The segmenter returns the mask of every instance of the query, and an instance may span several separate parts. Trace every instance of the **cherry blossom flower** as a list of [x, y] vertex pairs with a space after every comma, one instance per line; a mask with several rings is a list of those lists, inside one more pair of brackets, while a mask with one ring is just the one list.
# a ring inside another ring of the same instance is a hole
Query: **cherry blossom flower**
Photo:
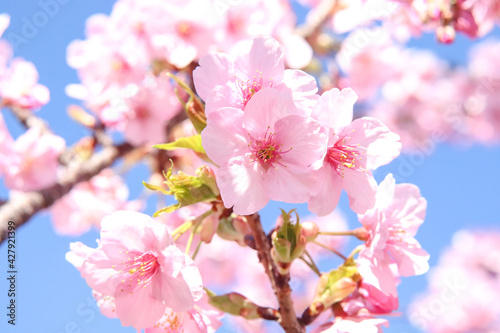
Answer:
[[4, 163], [5, 183], [8, 188], [21, 191], [27, 191], [38, 190], [49, 186], [55, 184], [58, 179], [58, 170], [59, 166], [58, 159], [65, 147], [65, 142], [63, 138], [52, 134], [42, 134], [39, 128], [35, 127], [30, 129], [19, 137], [12, 145], [11, 150], [12, 154]]
[[321, 180], [319, 190], [308, 202], [310, 211], [319, 215], [326, 215], [332, 212], [336, 206], [340, 197], [341, 190], [344, 189], [348, 193], [351, 209], [358, 213], [362, 213], [373, 206], [375, 199], [375, 193], [376, 183], [370, 170], [388, 163], [399, 155], [401, 147], [398, 135], [390, 131], [385, 125], [373, 118], [365, 117], [352, 121], [354, 103], [358, 97], [349, 87], [341, 91], [334, 89], [323, 93], [313, 110], [312, 115], [329, 131], [327, 152], [322, 167], [315, 174], [317, 178]]
[[402, 50], [396, 46], [387, 32], [381, 29], [377, 31], [376, 38], [371, 38], [360, 46], [358, 41], [366, 39], [367, 30], [357, 31], [352, 32], [343, 42], [339, 51], [336, 56], [337, 61], [341, 70], [346, 76], [341, 78], [339, 85], [342, 87], [349, 87], [353, 89], [361, 100], [365, 100], [374, 96], [378, 91], [381, 85], [393, 77], [397, 68], [395, 65], [401, 56]]
[[486, 143], [494, 143], [500, 140], [498, 128], [500, 128], [500, 98], [495, 92], [499, 85], [500, 79], [500, 67], [497, 61], [493, 55], [500, 51], [500, 42], [494, 39], [490, 39], [477, 44], [471, 49], [469, 56], [470, 60], [468, 66], [465, 85], [460, 85], [455, 80], [454, 84], [465, 88], [460, 90], [465, 97], [463, 103], [465, 111], [464, 119], [467, 125], [466, 132], [470, 139]]
[[38, 83], [38, 73], [35, 67], [32, 63], [16, 57], [10, 64], [10, 67], [6, 69], [0, 81], [0, 95], [3, 99], [3, 103], [7, 105], [14, 105], [23, 108], [31, 109], [38, 108], [48, 103], [50, 96], [49, 90], [45, 86]]
[[312, 48], [304, 39], [296, 33], [296, 25], [297, 19], [288, 1], [278, 0], [256, 0], [254, 1], [244, 1], [235, 6], [229, 6], [222, 16], [223, 24], [223, 37], [218, 43], [219, 48], [223, 51], [233, 54], [238, 47], [237, 44], [241, 41], [263, 36], [271, 36], [280, 42], [284, 49], [284, 59], [287, 67], [296, 69], [305, 67], [311, 62], [313, 54]]
[[[101, 225], [101, 238], [97, 249], [91, 249], [80, 243], [72, 243], [71, 250], [67, 255], [69, 262], [76, 262], [76, 266], [91, 288], [100, 293], [114, 298], [117, 316], [121, 321], [123, 326], [132, 326], [137, 329], [152, 327], [164, 314], [167, 306], [176, 311], [187, 311], [193, 308], [195, 302], [202, 297], [202, 283], [200, 275], [195, 263], [179, 249], [175, 245], [165, 225], [154, 222], [148, 215], [130, 211], [118, 211], [103, 218]], [[87, 253], [86, 259], [73, 259], [82, 253]]]
[[129, 191], [127, 186], [121, 177], [117, 175], [110, 169], [105, 169], [88, 181], [80, 183], [72, 189], [69, 193], [59, 200], [51, 207], [52, 219], [54, 227], [57, 233], [65, 235], [79, 235], [87, 231], [93, 226], [100, 228], [101, 219], [117, 210], [139, 210], [143, 204], [139, 201], [127, 201]]
[[429, 268], [428, 262], [429, 256], [414, 237], [424, 220], [427, 202], [420, 194], [418, 187], [411, 184], [401, 184], [395, 185], [394, 177], [390, 174], [379, 185], [376, 195], [376, 202], [374, 207], [358, 217], [367, 232], [366, 248], [362, 249], [357, 260], [358, 269], [363, 278], [363, 282], [372, 285], [387, 295], [396, 295], [396, 284], [398, 276], [408, 276], [424, 274]]
[[124, 132], [126, 140], [134, 145], [147, 144], [158, 144], [166, 141], [166, 127], [167, 121], [174, 117], [181, 109], [179, 101], [173, 90], [172, 86], [166, 77], [155, 78], [151, 77], [147, 77], [140, 86], [134, 85], [127, 87], [131, 91], [130, 96], [123, 100], [126, 105], [124, 127]]
[[207, 115], [223, 107], [232, 107], [244, 110], [246, 106], [254, 94], [262, 89], [271, 87], [279, 91], [290, 90], [298, 108], [302, 106], [308, 107], [313, 105], [317, 99], [317, 87], [315, 78], [299, 70], [285, 70], [283, 59], [283, 52], [278, 42], [271, 38], [256, 38], [251, 45], [247, 43], [242, 43], [235, 58], [222, 53], [208, 55], [199, 60], [200, 66], [193, 73], [194, 82], [197, 92], [206, 104], [205, 111]]
[[268, 88], [255, 93], [243, 112], [239, 109], [228, 107], [215, 111], [208, 115], [207, 127], [202, 133], [203, 145], [209, 157], [220, 167], [216, 171], [216, 179], [224, 204], [228, 208], [232, 207], [237, 214], [244, 215], [253, 213], [261, 209], [271, 200], [283, 201], [293, 203], [305, 202], [316, 190], [316, 182], [312, 172], [322, 160], [325, 153], [326, 136], [319, 123], [297, 110], [289, 93]]
[[99, 95], [114, 84], [122, 88], [128, 84], [140, 81], [146, 73], [150, 60], [149, 53], [144, 41], [123, 27], [118, 28], [112, 17], [101, 15], [93, 15], [86, 21], [86, 29], [87, 39], [73, 41], [67, 48], [67, 64], [78, 71], [78, 75], [84, 87], [89, 90], [90, 95]]
[[[198, 59], [202, 56], [216, 50], [216, 42], [222, 37], [220, 29], [220, 21], [210, 1], [200, 0], [166, 2], [156, 6], [156, 13], [151, 11], [152, 19], [146, 24], [146, 28], [150, 36], [154, 54], [157, 58], [164, 58], [169, 63], [179, 68], [184, 68], [193, 61]], [[157, 8], [161, 8], [160, 12]]]
[[[11, 45], [5, 40], [0, 40], [0, 94], [2, 106], [14, 106], [29, 109], [35, 109], [48, 103], [50, 96], [49, 90], [44, 86], [38, 83], [38, 72], [33, 64], [20, 58], [16, 58], [11, 61], [13, 53]], [[6, 14], [0, 14], [0, 38], [10, 23], [10, 16]]]

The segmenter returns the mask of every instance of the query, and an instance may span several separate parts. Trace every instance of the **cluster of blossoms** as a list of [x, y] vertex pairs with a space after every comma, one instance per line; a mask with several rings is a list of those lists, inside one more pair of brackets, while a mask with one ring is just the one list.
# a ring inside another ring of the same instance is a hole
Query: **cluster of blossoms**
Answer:
[[[16, 58], [12, 59], [13, 51], [11, 46], [5, 39], [0, 39], [0, 91], [1, 105], [17, 107], [29, 109], [35, 109], [47, 104], [50, 98], [49, 91], [46, 87], [38, 83], [38, 72], [33, 64], [21, 58]], [[0, 14], [0, 38], [8, 27], [10, 22], [10, 17], [6, 14]]]
[[[279, 269], [277, 274], [302, 278], [301, 289], [294, 295], [295, 311], [302, 313], [303, 326], [315, 323], [314, 332], [365, 332], [389, 324], [377, 316], [390, 314], [398, 308], [397, 286], [401, 277], [423, 274], [428, 270], [428, 256], [414, 237], [425, 216], [426, 202], [415, 185], [397, 184], [391, 174], [378, 186], [371, 171], [388, 163], [400, 154], [399, 137], [376, 119], [365, 117], [353, 120], [353, 106], [358, 97], [351, 88], [331, 89], [318, 96], [315, 79], [301, 70], [285, 69], [283, 49], [275, 38], [255, 38], [251, 44], [242, 46], [235, 54], [215, 53], [202, 57], [193, 73], [195, 90], [205, 102], [206, 123], [201, 131], [202, 150], [214, 164], [213, 169], [203, 166], [196, 170], [196, 176], [189, 176], [181, 172], [173, 176], [172, 168], [165, 174], [168, 191], [157, 185], [146, 184], [147, 188], [174, 195], [178, 203], [160, 210], [156, 221], [140, 213], [120, 211], [104, 217], [101, 223], [101, 238], [96, 249], [74, 242], [66, 258], [78, 268], [92, 289], [103, 314], [121, 319], [122, 325], [153, 332], [159, 328], [173, 331], [212, 332], [220, 325], [221, 310], [246, 319], [277, 318], [278, 306], [266, 281], [268, 277], [251, 249], [254, 236], [249, 220], [271, 200], [297, 204], [308, 203], [309, 210], [322, 218], [322, 222], [292, 220], [292, 212], [283, 212], [269, 236], [272, 240], [271, 257]], [[351, 208], [357, 214], [362, 227], [348, 231], [336, 208], [342, 189], [347, 192]], [[339, 268], [321, 274], [310, 255], [321, 254], [318, 247], [338, 253], [344, 259]], [[337, 252], [343, 244], [335, 236], [352, 235], [364, 242], [347, 257]], [[234, 292], [218, 296], [211, 291], [203, 292], [202, 279], [205, 287], [224, 289], [235, 278]], [[261, 321], [253, 324], [243, 324], [238, 319], [235, 324], [249, 332], [266, 330]], [[246, 262], [234, 271], [235, 260]], [[202, 243], [211, 244], [198, 254], [198, 250]], [[183, 139], [193, 143], [197, 135]], [[311, 272], [320, 274], [319, 283]], [[214, 270], [226, 273], [213, 276]], [[192, 243], [200, 244], [193, 252]]]
[[123, 179], [110, 169], [105, 169], [88, 181], [80, 183], [76, 186], [65, 196], [56, 202], [51, 208], [51, 214], [56, 232], [63, 235], [79, 235], [87, 231], [94, 226], [99, 228], [101, 220], [107, 215], [119, 210], [139, 211], [142, 207], [142, 202], [138, 200], [132, 201], [128, 201], [129, 190]]
[[193, 73], [196, 90], [206, 102], [207, 126], [202, 133], [202, 141], [208, 157], [220, 167], [216, 170], [217, 182], [225, 206], [242, 215], [251, 214], [260, 210], [271, 200], [298, 203], [308, 202], [311, 211], [320, 215], [328, 215], [336, 207], [342, 188], [349, 194], [351, 208], [359, 214], [373, 206], [376, 183], [370, 171], [388, 163], [400, 154], [399, 137], [376, 119], [365, 117], [353, 121], [353, 105], [357, 98], [356, 94], [349, 88], [343, 90], [333, 89], [319, 96], [314, 78], [299, 70], [285, 70], [282, 51], [277, 41], [271, 39], [257, 38], [249, 51], [233, 60], [222, 54], [210, 55], [200, 60], [200, 67]]
[[481, 42], [474, 46], [470, 52], [470, 60], [467, 68], [452, 69], [431, 52], [413, 49], [406, 49], [394, 41], [386, 31], [378, 29], [376, 37], [366, 42], [360, 47], [359, 40], [363, 40], [364, 31], [356, 31], [349, 35], [343, 43], [336, 59], [342, 74], [335, 79], [340, 87], [352, 87], [359, 95], [360, 99], [369, 107], [367, 113], [381, 120], [392, 130], [400, 135], [404, 149], [413, 150], [445, 141], [494, 143], [499, 141], [498, 130], [500, 109], [496, 92], [500, 76], [497, 62], [491, 55], [498, 51], [500, 43], [495, 40]]
[[[494, 26], [500, 22], [500, 6], [497, 0], [459, 0], [455, 1], [445, 0], [342, 0], [337, 2], [334, 14], [329, 22], [330, 28], [339, 33], [351, 31], [364, 26], [369, 26], [381, 21], [383, 25], [391, 29], [391, 33], [400, 40], [418, 36], [427, 31], [435, 31], [437, 39], [443, 43], [450, 43], [454, 41], [456, 32], [462, 33], [472, 38], [483, 36], [492, 30]], [[321, 0], [297, 0], [307, 7], [317, 7], [321, 4]], [[315, 17], [309, 17], [312, 21]]]
[[[78, 235], [96, 226], [102, 234], [95, 249], [78, 242], [72, 244], [66, 259], [82, 273], [105, 317], [118, 318], [123, 325], [150, 332], [213, 332], [219, 328], [224, 311], [236, 316], [230, 319], [244, 332], [266, 331], [263, 319], [281, 321], [281, 304], [274, 297], [268, 275], [256, 256], [256, 233], [251, 227], [251, 218], [272, 201], [306, 205], [315, 216], [302, 223], [298, 215], [284, 211], [269, 234], [270, 256], [280, 278], [293, 286], [293, 306], [303, 328], [311, 324], [312, 332], [377, 332], [389, 323], [379, 316], [393, 315], [399, 305], [397, 287], [402, 277], [424, 274], [428, 269], [429, 256], [414, 237], [426, 214], [426, 201], [413, 184], [397, 184], [391, 174], [378, 184], [371, 172], [395, 159], [404, 148], [416, 148], [434, 134], [453, 139], [458, 131], [464, 137], [484, 142], [498, 141], [500, 99], [493, 92], [500, 77], [500, 69], [495, 58], [500, 44], [493, 40], [476, 46], [467, 69], [453, 70], [427, 52], [402, 49], [398, 42], [432, 28], [442, 42], [451, 42], [457, 30], [474, 37], [484, 35], [499, 19], [500, 7], [495, 1], [404, 1], [377, 0], [337, 1], [331, 12], [331, 28], [337, 33], [351, 32], [340, 46], [333, 68], [335, 83], [318, 88], [316, 78], [297, 68], [306, 68], [321, 45], [321, 32], [315, 31], [305, 40], [295, 29], [296, 19], [287, 0], [239, 2], [220, 7], [221, 0], [158, 1], [118, 0], [110, 15], [95, 15], [87, 20], [86, 39], [74, 41], [68, 48], [67, 63], [77, 70], [81, 83], [68, 86], [66, 94], [82, 101], [96, 116], [85, 125], [92, 130], [118, 130], [139, 155], [153, 157], [152, 175], [146, 188], [173, 195], [178, 202], [159, 211], [155, 220], [141, 213], [142, 201], [128, 201], [128, 189], [122, 179], [109, 169], [78, 185], [51, 207], [55, 229], [59, 234]], [[33, 127], [14, 140], [0, 117], [0, 172], [10, 190], [39, 191], [58, 182], [65, 141], [44, 128]], [[49, 101], [48, 89], [37, 83], [39, 77], [32, 63], [12, 58], [11, 46], [0, 39], [0, 105], [31, 112]], [[353, 210], [361, 225], [350, 231], [336, 208], [343, 189]], [[342, 260], [338, 268], [322, 273], [313, 258], [331, 258], [335, 252]], [[473, 263], [479, 279], [498, 272], [489, 262]], [[363, 242], [346, 257], [341, 252], [346, 234]], [[168, 192], [158, 179], [170, 157], [180, 172], [173, 174], [174, 166], [164, 174]], [[152, 153], [148, 146], [167, 141], [168, 154]], [[437, 332], [449, 332], [452, 323], [442, 322], [431, 326]], [[415, 312], [414, 320], [422, 327], [434, 320]], [[367, 110], [362, 118], [352, 111], [358, 99]], [[468, 238], [470, 248], [483, 241], [491, 245], [494, 239], [484, 235], [478, 242]], [[0, 15], [0, 36], [9, 24], [8, 16]], [[469, 312], [470, 298], [453, 306]], [[183, 107], [192, 123], [179, 123]], [[485, 329], [476, 322], [460, 325], [474, 329]], [[234, 292], [217, 296], [211, 289], [224, 292], [229, 288]], [[307, 6], [319, 6], [320, 1], [303, 1]], [[373, 29], [372, 23], [383, 18], [384, 24]], [[487, 314], [492, 318], [499, 314], [491, 309]], [[426, 298], [415, 309], [425, 308]], [[177, 91], [175, 80], [186, 92]], [[173, 148], [192, 148], [188, 153]], [[213, 167], [200, 166], [208, 160]], [[440, 283], [433, 289], [440, 294]]]
[[[5, 184], [9, 189], [20, 191], [38, 190], [54, 184], [58, 178], [58, 157], [65, 148], [65, 142], [63, 138], [43, 131], [39, 126], [31, 128], [14, 140], [7, 127], [1, 114], [0, 117], [0, 176], [4, 176]], [[29, 113], [49, 102], [49, 92], [46, 87], [38, 83], [38, 74], [34, 65], [20, 58], [12, 58], [12, 48], [6, 40], [0, 39], [0, 108], [5, 107], [16, 108]], [[0, 14], [0, 38], [7, 28], [10, 22], [10, 17], [5, 14]]]
[[107, 127], [123, 132], [126, 140], [136, 145], [165, 142], [167, 138], [165, 131], [166, 123], [181, 110], [171, 82], [160, 74], [165, 71], [186, 70], [202, 56], [214, 51], [232, 52], [239, 47], [240, 41], [260, 35], [271, 35], [282, 41], [290, 49], [288, 64], [295, 67], [304, 67], [311, 61], [312, 50], [305, 40], [294, 33], [295, 17], [288, 3], [281, 0], [255, 1], [223, 9], [217, 6], [215, 1], [196, 0], [184, 1], [151, 1], [121, 0], [115, 4], [112, 12], [109, 16], [98, 14], [88, 18], [86, 26], [86, 39], [72, 42], [68, 48], [67, 63], [77, 70], [81, 83], [68, 86], [67, 95], [84, 101], [89, 109], [94, 112]]
[[432, 269], [428, 275], [429, 285], [429, 290], [415, 300], [409, 309], [409, 318], [415, 326], [427, 332], [434, 333], [455, 333], [476, 332], [481, 333], [496, 332], [500, 324], [500, 311], [498, 304], [500, 285], [500, 233], [494, 232], [461, 230], [454, 235], [451, 247], [446, 250], [440, 258], [437, 266]]
[[165, 329], [176, 332], [184, 330], [206, 332], [208, 327], [215, 329], [221, 324], [218, 320], [220, 314], [217, 310], [208, 308], [206, 297], [202, 284], [200, 273], [193, 260], [176, 246], [165, 225], [155, 222], [150, 216], [130, 211], [118, 211], [102, 219], [101, 225], [101, 238], [97, 248], [92, 249], [80, 243], [73, 243], [66, 259], [76, 266], [94, 291], [94, 295], [103, 313], [109, 317], [119, 317], [123, 326], [132, 326], [138, 329], [146, 329], [146, 332], [160, 332]]

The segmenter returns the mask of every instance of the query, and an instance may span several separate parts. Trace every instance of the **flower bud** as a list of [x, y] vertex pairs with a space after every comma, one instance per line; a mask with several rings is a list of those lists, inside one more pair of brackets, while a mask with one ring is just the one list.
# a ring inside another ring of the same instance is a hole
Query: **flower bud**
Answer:
[[444, 25], [446, 26], [441, 26], [437, 27], [436, 32], [436, 36], [439, 42], [443, 43], [448, 44], [452, 43], [455, 39], [456, 34], [455, 30], [452, 26], [448, 25]]
[[363, 227], [359, 227], [352, 232], [354, 232], [354, 236], [358, 238], [358, 239], [362, 241], [366, 241], [368, 240], [370, 236], [368, 230], [367, 230]]
[[238, 293], [232, 293], [218, 296], [212, 293], [209, 293], [209, 303], [213, 306], [220, 310], [233, 315], [237, 316], [241, 316], [247, 319], [255, 319], [260, 318], [258, 311], [258, 306], [249, 300], [244, 296]]
[[285, 274], [289, 271], [291, 262], [301, 256], [305, 249], [308, 240], [301, 233], [301, 226], [299, 222], [299, 218], [297, 212], [296, 215], [297, 220], [294, 225], [290, 219], [291, 212], [287, 213], [282, 210], [282, 223], [280, 218], [281, 226], [273, 232], [272, 237], [273, 248], [272, 249], [271, 254], [278, 267], [281, 274]]
[[319, 229], [318, 225], [312, 222], [305, 222], [301, 224], [301, 234], [306, 240], [308, 242], [315, 240], [318, 235], [319, 231]]
[[210, 167], [206, 166], [200, 166], [196, 171], [197, 176], [199, 177], [200, 181], [210, 188], [214, 194], [214, 195], [218, 196], [220, 194], [219, 189], [217, 186], [216, 181], [215, 175], [213, 171]]
[[[341, 301], [355, 291], [358, 283], [361, 278], [357, 270], [356, 265], [351, 258], [340, 267], [327, 273], [322, 274], [317, 285], [314, 299], [312, 303], [316, 309], [327, 308], [337, 302]], [[311, 315], [318, 315], [313, 311], [311, 311]], [[321, 303], [323, 307], [317, 306]]]
[[180, 170], [177, 175], [172, 175], [173, 164], [172, 166], [164, 175], [166, 179], [164, 182], [170, 190], [165, 190], [164, 188], [142, 182], [149, 190], [160, 191], [165, 194], [174, 196], [178, 203], [164, 208], [156, 212], [153, 216], [155, 217], [165, 212], [169, 213], [183, 207], [191, 205], [200, 202], [209, 202], [217, 199], [219, 193], [218, 188], [215, 194], [213, 189], [215, 180], [213, 178], [213, 172], [211, 177], [210, 172], [206, 169], [198, 169], [197, 172], [202, 177], [188, 176]]
[[177, 77], [171, 73], [166, 74], [176, 81], [179, 85], [189, 96], [188, 100], [185, 104], [179, 96], [178, 96], [183, 106], [187, 116], [190, 120], [199, 134], [206, 127], [207, 123], [207, 118], [206, 118], [204, 105], [202, 103], [188, 85], [187, 85], [181, 80]]
[[251, 231], [249, 227], [245, 218], [241, 216], [235, 214], [231, 214], [229, 217], [225, 217], [220, 219], [218, 224], [217, 233], [221, 238], [228, 240], [237, 242], [241, 245], [245, 245], [245, 236], [251, 235]]

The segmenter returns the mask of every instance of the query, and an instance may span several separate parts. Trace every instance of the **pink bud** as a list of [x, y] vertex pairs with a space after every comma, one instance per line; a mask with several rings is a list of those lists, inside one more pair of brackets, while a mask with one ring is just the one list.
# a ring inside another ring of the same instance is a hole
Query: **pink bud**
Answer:
[[365, 241], [369, 239], [369, 232], [363, 227], [361, 227], [354, 230], [354, 235], [360, 240]]
[[305, 238], [307, 242], [310, 242], [317, 238], [319, 232], [319, 228], [318, 225], [312, 222], [305, 222], [301, 224], [301, 235]]
[[455, 30], [452, 26], [448, 25], [444, 26], [439, 26], [436, 30], [436, 35], [439, 42], [447, 44], [452, 43], [455, 39], [455, 34], [456, 36]]

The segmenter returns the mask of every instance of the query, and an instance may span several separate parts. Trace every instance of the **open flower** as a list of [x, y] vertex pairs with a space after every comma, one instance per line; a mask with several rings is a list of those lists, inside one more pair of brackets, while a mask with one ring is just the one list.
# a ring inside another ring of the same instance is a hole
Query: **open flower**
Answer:
[[[165, 225], [154, 222], [152, 218], [147, 215], [131, 211], [118, 211], [102, 219], [101, 227], [101, 239], [96, 249], [91, 249], [80, 243], [71, 243], [71, 250], [66, 257], [78, 268], [90, 287], [97, 292], [115, 298], [116, 313], [123, 326], [132, 326], [137, 329], [141, 329], [153, 326], [164, 314], [167, 307], [171, 308], [175, 311], [187, 311], [193, 308], [195, 302], [201, 298], [203, 293], [201, 277], [195, 263], [176, 246], [171, 238]], [[87, 254], [86, 258], [77, 260], [73, 258]]]
[[[39, 128], [33, 127], [19, 137], [10, 147], [10, 151], [9, 158], [3, 162], [5, 170], [5, 183], [8, 188], [21, 191], [27, 191], [38, 190], [52, 185], [56, 183], [58, 179], [58, 171], [59, 167], [58, 158], [66, 146], [63, 138], [52, 134], [42, 134]], [[8, 143], [9, 139], [4, 140]]]
[[[361, 251], [357, 260], [358, 270], [362, 276], [367, 292], [372, 289], [371, 294], [376, 295], [380, 291], [385, 295], [393, 297], [397, 295], [396, 286], [400, 276], [408, 276], [424, 274], [429, 268], [428, 262], [429, 256], [414, 237], [419, 227], [423, 223], [427, 203], [425, 199], [421, 197], [418, 187], [411, 184], [396, 184], [392, 174], [389, 174], [377, 189], [375, 206], [364, 214], [357, 215], [367, 232], [365, 246]], [[380, 302], [380, 296], [375, 303], [383, 304], [388, 302]], [[382, 298], [387, 297], [380, 294]]]
[[331, 213], [337, 205], [342, 189], [346, 191], [348, 195], [351, 209], [357, 213], [363, 213], [374, 205], [376, 184], [370, 170], [388, 163], [400, 154], [401, 146], [398, 135], [390, 131], [385, 125], [373, 118], [365, 117], [352, 121], [353, 115], [353, 106], [357, 98], [356, 94], [349, 87], [341, 91], [333, 89], [322, 94], [313, 110], [312, 116], [319, 120], [322, 125], [328, 130], [328, 146], [323, 165], [316, 173], [317, 178], [321, 179], [319, 192], [309, 200], [309, 210], [321, 216]]
[[426, 251], [422, 249], [418, 241], [414, 238], [425, 217], [427, 202], [420, 194], [418, 187], [412, 184], [396, 184], [391, 173], [380, 184], [377, 190], [375, 206], [364, 214], [357, 217], [368, 232], [367, 248], [360, 253], [360, 257], [375, 256], [396, 264], [400, 276], [410, 276], [424, 274], [429, 269], [428, 262], [429, 256]]
[[319, 123], [296, 108], [289, 93], [268, 88], [257, 92], [246, 106], [245, 112], [235, 108], [223, 108], [208, 115], [207, 127], [202, 133], [203, 145], [208, 155], [220, 168], [216, 170], [216, 179], [224, 204], [228, 208], [233, 206], [236, 213], [242, 215], [251, 214], [261, 209], [271, 200], [275, 200], [293, 203], [306, 202], [316, 190], [316, 182], [312, 172], [325, 155], [326, 136]]
[[205, 111], [207, 115], [214, 111], [223, 107], [232, 107], [243, 110], [255, 93], [263, 89], [271, 87], [280, 91], [291, 90], [294, 102], [305, 106], [312, 107], [317, 99], [317, 87], [315, 78], [300, 70], [285, 70], [283, 58], [283, 51], [277, 41], [271, 38], [255, 38], [250, 49], [246, 43], [240, 44], [235, 60], [227, 54], [220, 53], [208, 55], [199, 60], [200, 66], [193, 73], [194, 82], [197, 92], [206, 104]]

